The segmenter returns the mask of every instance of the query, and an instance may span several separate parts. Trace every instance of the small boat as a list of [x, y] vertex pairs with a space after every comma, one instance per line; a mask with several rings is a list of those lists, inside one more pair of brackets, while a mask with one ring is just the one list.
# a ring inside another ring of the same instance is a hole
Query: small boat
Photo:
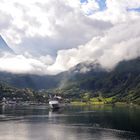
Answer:
[[53, 109], [59, 109], [60, 108], [59, 101], [55, 100], [50, 100], [49, 103], [50, 108]]

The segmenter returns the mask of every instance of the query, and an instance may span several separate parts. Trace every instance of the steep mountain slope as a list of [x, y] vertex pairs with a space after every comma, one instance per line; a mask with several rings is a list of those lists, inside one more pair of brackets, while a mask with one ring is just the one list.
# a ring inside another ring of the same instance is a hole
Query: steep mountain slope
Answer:
[[3, 52], [5, 52], [14, 53], [14, 52], [7, 44], [4, 40], [0, 34], [0, 53]]
[[0, 72], [0, 81], [7, 83], [12, 86], [19, 88], [31, 88], [37, 90], [42, 89], [46, 89], [53, 88], [57, 87], [59, 80], [58, 78], [55, 78], [55, 76], [51, 76], [47, 75], [43, 76], [36, 75], [24, 74], [15, 74], [4, 72]]
[[98, 78], [102, 76], [105, 72], [104, 72], [105, 70], [101, 68], [101, 67], [99, 64], [95, 63], [86, 63], [88, 62], [79, 64], [68, 71], [66, 72], [61, 73], [57, 75], [52, 76], [50, 75], [46, 75], [40, 76], [40, 75], [22, 74], [15, 74], [4, 72], [0, 72], [0, 81], [2, 81], [16, 87], [21, 88], [32, 88], [37, 90], [42, 89], [59, 88], [59, 87], [61, 88], [66, 85], [67, 85], [67, 82], [75, 80], [83, 80], [88, 77], [90, 76], [90, 79], [92, 74], [94, 77], [98, 77]]
[[58, 89], [59, 93], [64, 94], [69, 96], [66, 97], [80, 97], [82, 93], [89, 92], [94, 96], [97, 96], [98, 93], [100, 93], [105, 97], [114, 97], [117, 99], [115, 100], [124, 101], [132, 101], [138, 103], [140, 103], [140, 58], [136, 58], [136, 59], [125, 61], [120, 62], [112, 71], [108, 71], [104, 69], [96, 62], [93, 63], [89, 62], [82, 63], [77, 65], [68, 71], [59, 74], [54, 76], [48, 75], [42, 76], [22, 74], [13, 74], [2, 72], [0, 74], [0, 81], [4, 82], [16, 87], [21, 88], [30, 88], [38, 90], [41, 89]]
[[[93, 95], [91, 96], [96, 96], [98, 92], [99, 93], [100, 93], [105, 97], [111, 97], [113, 96], [117, 99], [115, 100], [124, 101], [132, 101], [138, 103], [140, 103], [140, 58], [138, 58], [136, 59], [127, 61], [123, 61], [118, 64], [115, 69], [109, 72], [110, 71], [100, 70], [96, 71], [92, 69], [86, 73], [79, 73], [75, 74], [74, 78], [69, 77], [69, 78], [66, 83], [63, 87], [62, 89], [62, 93], [66, 93], [70, 91], [71, 91], [75, 92], [75, 96], [77, 96], [78, 98], [77, 92], [82, 93], [79, 91], [84, 91], [82, 92], [88, 91]], [[75, 88], [76, 89], [76, 93], [75, 90]]]

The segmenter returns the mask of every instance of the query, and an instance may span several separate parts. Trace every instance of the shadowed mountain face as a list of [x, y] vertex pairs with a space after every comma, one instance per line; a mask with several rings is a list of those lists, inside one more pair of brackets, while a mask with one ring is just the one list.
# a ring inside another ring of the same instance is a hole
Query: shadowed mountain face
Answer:
[[42, 89], [46, 89], [58, 87], [57, 86], [59, 82], [61, 80], [59, 79], [55, 76], [51, 76], [47, 75], [43, 76], [36, 75], [26, 74], [15, 74], [4, 72], [0, 72], [0, 81], [8, 84], [15, 87], [20, 88], [31, 88], [37, 90]]
[[19, 74], [12, 74], [4, 72], [0, 72], [0, 81], [3, 81], [8, 83], [13, 86], [21, 88], [30, 87], [28, 88], [39, 89], [47, 89], [60, 87], [63, 88], [67, 87], [70, 84], [75, 86], [81, 89], [89, 90], [93, 90], [94, 91], [99, 90], [105, 92], [118, 92], [118, 94], [122, 87], [122, 91], [123, 90], [127, 87], [128, 88], [132, 87], [133, 89], [137, 84], [137, 87], [140, 83], [140, 58], [138, 58], [133, 60], [127, 61], [123, 61], [118, 64], [114, 70], [110, 71], [110, 72], [105, 70], [97, 63], [93, 63], [79, 64], [74, 67], [68, 71], [53, 76], [49, 75], [39, 76], [39, 75]]
[[98, 63], [84, 62], [86, 63], [81, 63], [77, 65], [68, 71], [60, 73], [61, 74], [55, 75], [45, 75], [43, 76], [31, 74], [14, 74], [6, 72], [0, 72], [0, 81], [7, 83], [12, 86], [20, 88], [30, 88], [38, 90], [41, 89], [46, 89], [62, 87], [63, 88], [62, 84], [63, 85], [65, 86], [67, 83], [68, 82], [74, 80], [80, 80], [90, 76], [93, 75], [96, 77], [100, 77], [106, 73], [106, 72]]
[[14, 52], [7, 44], [4, 40], [0, 34], [0, 53], [6, 52], [10, 53], [14, 53]]
[[86, 92], [90, 92], [94, 97], [98, 93], [102, 93], [103, 96], [108, 97], [114, 97], [118, 100], [121, 101], [132, 101], [132, 102], [140, 104], [140, 58], [136, 58], [136, 59], [125, 61], [120, 62], [113, 71], [107, 71], [101, 67], [98, 63], [85, 63], [87, 64], [82, 63], [77, 65], [68, 71], [53, 76], [49, 75], [39, 76], [40, 75], [22, 74], [12, 74], [4, 72], [0, 72], [0, 82], [4, 83], [3, 82], [15, 87], [20, 88], [31, 88], [37, 90], [44, 89], [48, 90], [49, 89], [59, 89], [62, 94], [67, 94], [67, 97], [75, 97], [80, 98], [80, 95]]
[[3, 82], [15, 87], [22, 88], [31, 88], [37, 90], [44, 89], [48, 90], [49, 89], [59, 89], [59, 93], [60, 93], [67, 96], [65, 97], [73, 97], [80, 98], [80, 97], [83, 93], [88, 92], [92, 93], [92, 96], [96, 96], [99, 93], [103, 93], [101, 94], [105, 97], [114, 97], [115, 99], [116, 100], [128, 102], [129, 101], [140, 104], [140, 58], [136, 58], [136, 59], [125, 61], [120, 62], [112, 71], [107, 71], [101, 67], [98, 63], [82, 63], [77, 65], [68, 71], [53, 76], [51, 75], [44, 75], [44, 76], [24, 74], [12, 74], [4, 72], [0, 72], [0, 82], [3, 83]]
[[78, 73], [82, 73], [80, 74], [84, 73], [82, 74], [87, 73], [91, 71], [96, 72], [100, 72], [107, 71], [103, 68], [102, 67], [98, 62], [94, 61], [95, 62], [89, 61], [85, 61], [87, 62], [80, 63], [75, 66], [69, 70], [71, 73], [76, 73], [74, 74]]

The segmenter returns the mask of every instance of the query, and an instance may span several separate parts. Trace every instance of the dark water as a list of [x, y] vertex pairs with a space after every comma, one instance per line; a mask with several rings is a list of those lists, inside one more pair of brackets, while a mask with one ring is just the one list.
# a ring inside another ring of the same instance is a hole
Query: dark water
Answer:
[[105, 106], [89, 106], [85, 107], [69, 106], [55, 112], [49, 110], [47, 106], [30, 106], [14, 107], [0, 106], [0, 140], [140, 140], [140, 107], [118, 106], [112, 106], [107, 105]]

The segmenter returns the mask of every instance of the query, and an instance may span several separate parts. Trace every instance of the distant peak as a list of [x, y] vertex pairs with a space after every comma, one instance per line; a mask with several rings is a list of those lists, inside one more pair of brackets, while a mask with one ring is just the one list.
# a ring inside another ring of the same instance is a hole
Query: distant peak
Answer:
[[0, 34], [0, 40], [3, 40], [2, 36]]
[[0, 36], [0, 52], [3, 52], [14, 53], [14, 52], [7, 44], [1, 35]]
[[91, 71], [98, 72], [105, 71], [105, 69], [103, 69], [99, 62], [96, 60], [94, 61], [85, 61], [81, 63], [78, 64], [69, 70], [72, 72], [77, 73], [86, 73]]

